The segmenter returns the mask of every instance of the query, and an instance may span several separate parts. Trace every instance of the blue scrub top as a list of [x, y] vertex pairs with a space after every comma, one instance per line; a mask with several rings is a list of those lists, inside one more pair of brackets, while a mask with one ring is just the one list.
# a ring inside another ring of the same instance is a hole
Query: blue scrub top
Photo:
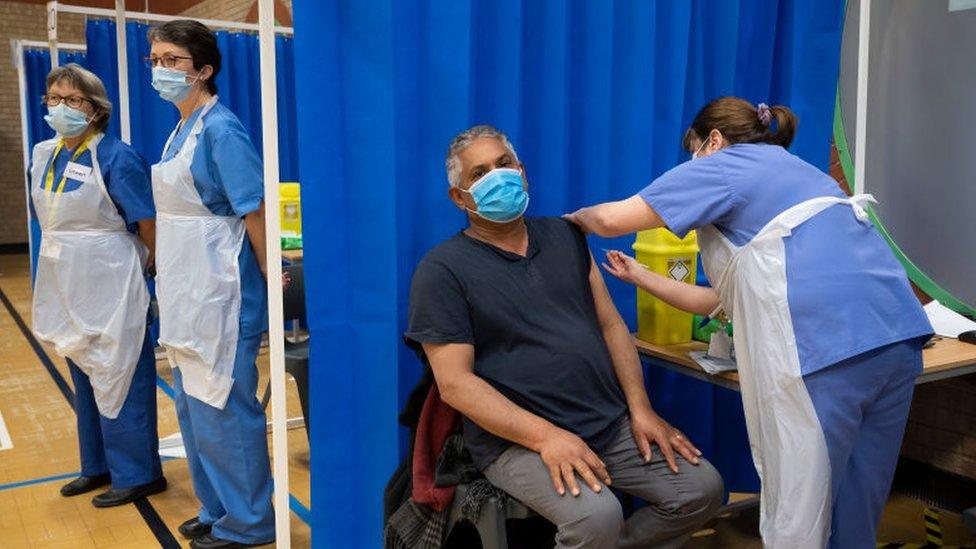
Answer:
[[[206, 113], [191, 164], [191, 171], [196, 189], [206, 207], [215, 215], [241, 217], [258, 209], [264, 197], [263, 164], [247, 133], [237, 117], [219, 101]], [[245, 338], [267, 331], [267, 303], [266, 286], [249, 239], [246, 237], [239, 256], [242, 299], [240, 317], [240, 337]], [[173, 158], [181, 148], [200, 114], [202, 107], [189, 116], [167, 149], [163, 152], [162, 162]]]
[[[150, 171], [146, 162], [134, 149], [113, 136], [104, 135], [97, 145], [97, 158], [106, 190], [131, 233], [136, 231], [138, 221], [155, 218], [156, 214], [152, 195]], [[64, 147], [54, 160], [54, 172], [53, 187], [57, 188], [67, 165], [74, 153]], [[62, 193], [69, 193], [79, 189], [83, 183], [77, 180], [68, 178], [65, 183]], [[74, 162], [87, 167], [93, 166], [90, 150], [86, 150]], [[52, 161], [49, 157], [43, 173], [45, 177]], [[43, 188], [46, 178], [37, 183]], [[32, 215], [36, 217], [32, 200], [31, 202]]]
[[[788, 301], [803, 375], [809, 374], [851, 357], [891, 343], [931, 335], [933, 330], [909, 283], [903, 267], [873, 225], [859, 222], [848, 205], [833, 206], [799, 226], [785, 240]], [[658, 178], [638, 194], [663, 218], [669, 229], [680, 237], [692, 230], [712, 223], [737, 247], [748, 243], [774, 216], [803, 201], [822, 196], [846, 197], [833, 178], [780, 147], [767, 144], [736, 144], [703, 158], [683, 163]]]

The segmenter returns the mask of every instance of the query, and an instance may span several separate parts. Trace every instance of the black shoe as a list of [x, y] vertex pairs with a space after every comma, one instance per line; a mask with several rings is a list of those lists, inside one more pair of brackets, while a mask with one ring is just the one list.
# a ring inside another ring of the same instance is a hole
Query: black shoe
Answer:
[[195, 517], [182, 523], [178, 528], [180, 534], [189, 539], [193, 539], [201, 537], [211, 532], [211, 525], [200, 522], [199, 517]]
[[210, 534], [206, 534], [198, 538], [191, 540], [190, 545], [191, 549], [226, 549], [252, 547], [271, 544], [274, 541], [256, 544], [248, 544], [217, 538]]
[[61, 487], [60, 492], [62, 496], [69, 497], [86, 493], [103, 486], [109, 485], [111, 481], [110, 474], [104, 474], [90, 477], [82, 476]]
[[167, 488], [167, 482], [163, 476], [153, 481], [136, 487], [121, 489], [112, 489], [93, 498], [92, 503], [95, 507], [101, 508], [112, 507], [130, 503], [144, 497], [162, 492]]

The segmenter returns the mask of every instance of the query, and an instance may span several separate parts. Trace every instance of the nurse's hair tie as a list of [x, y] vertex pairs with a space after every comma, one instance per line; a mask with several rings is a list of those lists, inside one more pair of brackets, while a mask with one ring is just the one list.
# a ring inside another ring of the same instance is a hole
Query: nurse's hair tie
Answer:
[[760, 103], [757, 107], [757, 115], [758, 119], [763, 126], [768, 128], [772, 121], [772, 114], [768, 105], [764, 103]]

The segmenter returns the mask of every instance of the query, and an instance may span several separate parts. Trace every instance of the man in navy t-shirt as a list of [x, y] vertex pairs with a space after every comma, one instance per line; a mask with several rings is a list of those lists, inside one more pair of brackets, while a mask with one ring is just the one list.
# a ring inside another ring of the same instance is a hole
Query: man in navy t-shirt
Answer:
[[[463, 414], [464, 441], [475, 462], [491, 482], [558, 526], [558, 547], [678, 546], [715, 514], [723, 496], [722, 478], [688, 440], [653, 411], [645, 390], [641, 366], [628, 329], [613, 304], [582, 233], [573, 224], [558, 218], [524, 218], [528, 200], [524, 169], [506, 136], [490, 126], [476, 126], [458, 135], [451, 143], [446, 161], [451, 200], [469, 216], [469, 227], [430, 251], [415, 270], [410, 297], [408, 343], [429, 359], [442, 399]], [[607, 486], [612, 486], [650, 502], [624, 523], [620, 504]]]

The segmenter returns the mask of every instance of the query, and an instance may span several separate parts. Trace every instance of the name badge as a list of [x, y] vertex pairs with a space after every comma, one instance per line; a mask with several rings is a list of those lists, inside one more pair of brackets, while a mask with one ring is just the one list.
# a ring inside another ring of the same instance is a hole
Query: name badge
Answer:
[[75, 162], [69, 162], [65, 168], [64, 175], [67, 178], [82, 182], [87, 181], [92, 172], [92, 167], [82, 165]]

